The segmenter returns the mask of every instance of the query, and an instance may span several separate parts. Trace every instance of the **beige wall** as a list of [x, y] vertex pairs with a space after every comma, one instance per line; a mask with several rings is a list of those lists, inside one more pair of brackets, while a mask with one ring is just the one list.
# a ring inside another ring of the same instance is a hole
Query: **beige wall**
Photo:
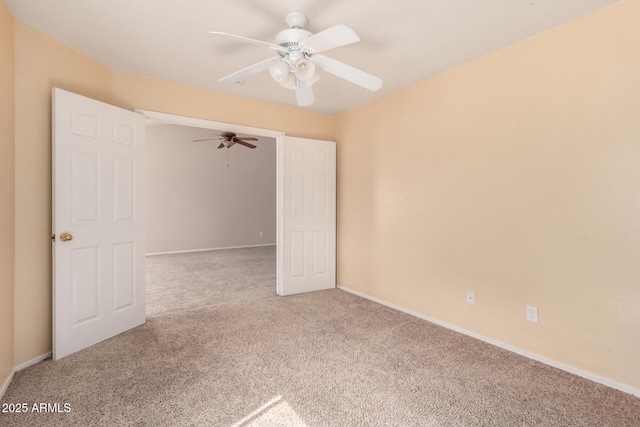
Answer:
[[15, 29], [15, 101], [16, 179], [15, 312], [15, 363], [20, 364], [51, 351], [51, 119], [51, 88], [58, 87], [103, 101], [109, 101], [110, 69], [89, 59], [16, 20]]
[[238, 144], [229, 149], [216, 149], [220, 142], [216, 140], [197, 143], [190, 142], [197, 139], [216, 138], [214, 130], [175, 125], [147, 126], [146, 171], [147, 253], [152, 253], [271, 244], [276, 244], [276, 139], [260, 137], [255, 149], [246, 148]]
[[332, 139], [334, 118], [312, 113], [251, 101], [196, 88], [114, 71], [57, 42], [16, 20], [15, 25], [15, 137], [16, 144], [15, 259], [15, 363], [18, 365], [51, 351], [51, 88], [57, 87], [128, 109], [140, 108], [219, 121], [284, 131], [295, 136]]
[[260, 128], [283, 131], [292, 136], [321, 139], [333, 139], [333, 117], [241, 98], [198, 88], [127, 73], [112, 71], [112, 103], [127, 109], [137, 108], [211, 120]]
[[[640, 115], [640, 26], [640, 1], [627, 0], [482, 58], [359, 109], [338, 117], [338, 283], [440, 320], [635, 388], [640, 389]], [[540, 324], [525, 322], [525, 305], [539, 306]], [[466, 289], [476, 291], [476, 306], [465, 304]]]
[[[247, 100], [200, 89], [110, 70], [18, 22], [14, 22], [15, 51], [15, 364], [20, 364], [51, 350], [50, 141], [50, 89], [56, 86], [129, 109], [140, 108], [283, 131], [296, 136], [338, 140], [338, 280], [341, 284], [453, 324], [639, 389], [640, 380], [636, 362], [640, 357], [638, 268], [640, 196], [640, 121], [635, 113], [640, 102], [640, 37], [633, 18], [640, 14], [640, 3], [628, 0], [480, 59], [384, 99], [334, 118]], [[1, 4], [2, 60], [13, 51], [5, 23], [13, 21]], [[541, 308], [538, 326], [524, 321], [525, 303]], [[11, 65], [1, 65], [0, 74], [2, 93], [11, 86]], [[477, 305], [469, 306], [463, 302], [466, 288], [477, 291]], [[10, 331], [0, 328], [2, 349]], [[12, 293], [2, 276], [0, 292]], [[0, 138], [12, 138], [3, 123]], [[12, 201], [2, 188], [3, 219], [6, 200]], [[0, 370], [6, 370], [8, 361], [0, 357]]]
[[0, 330], [0, 389], [13, 371], [14, 365], [14, 324], [13, 320], [14, 288], [14, 139], [14, 20], [4, 1], [0, 2], [0, 178]]

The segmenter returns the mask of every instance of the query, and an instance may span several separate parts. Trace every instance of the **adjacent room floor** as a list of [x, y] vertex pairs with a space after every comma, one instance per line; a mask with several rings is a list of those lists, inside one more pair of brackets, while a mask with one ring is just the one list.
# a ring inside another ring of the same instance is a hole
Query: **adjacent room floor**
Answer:
[[247, 426], [251, 425], [364, 426], [640, 426], [640, 399], [558, 370], [337, 289], [281, 298], [275, 295], [275, 246], [150, 257], [147, 261], [148, 317], [147, 324], [56, 362], [47, 360], [17, 373], [2, 403], [69, 403], [71, 413], [0, 414], [1, 426], [98, 426], [131, 425], [170, 426], [193, 425]]

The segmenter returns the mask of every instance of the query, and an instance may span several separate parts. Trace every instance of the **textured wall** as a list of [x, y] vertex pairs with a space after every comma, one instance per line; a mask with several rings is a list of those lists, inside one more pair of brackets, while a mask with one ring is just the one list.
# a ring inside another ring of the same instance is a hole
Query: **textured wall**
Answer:
[[15, 310], [15, 364], [20, 364], [51, 351], [51, 137], [51, 91], [54, 86], [103, 101], [109, 101], [110, 69], [89, 59], [16, 20], [15, 27], [15, 101], [16, 179]]
[[13, 318], [14, 306], [14, 168], [14, 20], [4, 1], [0, 0], [0, 176], [0, 325], [0, 390], [13, 371], [14, 365], [14, 322]]
[[[338, 173], [338, 283], [426, 315], [635, 388], [640, 390], [640, 262], [640, 57], [639, 1], [627, 0], [491, 54], [381, 100], [339, 116], [337, 125]], [[525, 305], [539, 306], [540, 324], [525, 321]], [[476, 306], [465, 304], [466, 289], [476, 291]]]

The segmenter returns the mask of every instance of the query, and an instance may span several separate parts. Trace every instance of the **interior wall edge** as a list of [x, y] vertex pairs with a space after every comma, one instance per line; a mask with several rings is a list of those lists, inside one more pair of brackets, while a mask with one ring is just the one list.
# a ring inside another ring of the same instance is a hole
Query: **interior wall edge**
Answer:
[[10, 372], [8, 376], [5, 380], [3, 384], [0, 388], [0, 400], [2, 399], [10, 384], [16, 371], [15, 370]]
[[15, 216], [15, 97], [15, 18], [4, 0], [0, 0], [0, 55], [2, 59], [0, 63], [0, 118], [0, 219], [0, 233], [2, 237], [0, 244], [0, 397], [2, 397], [13, 377], [15, 338], [14, 330], [15, 320]]

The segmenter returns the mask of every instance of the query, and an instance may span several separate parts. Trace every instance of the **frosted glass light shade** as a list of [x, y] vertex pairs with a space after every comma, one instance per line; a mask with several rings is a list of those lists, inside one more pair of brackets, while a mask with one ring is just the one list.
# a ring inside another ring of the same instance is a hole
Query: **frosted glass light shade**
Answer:
[[282, 84], [286, 79], [290, 71], [290, 67], [287, 61], [283, 60], [279, 60], [273, 64], [269, 67], [269, 71], [271, 75], [277, 82]]
[[296, 62], [295, 74], [298, 79], [302, 81], [307, 81], [311, 79], [315, 73], [315, 66], [313, 62], [309, 60], [305, 59], [301, 59]]
[[284, 87], [290, 89], [296, 89], [297, 87], [297, 81], [296, 77], [294, 73], [288, 73], [284, 80], [281, 84]]

